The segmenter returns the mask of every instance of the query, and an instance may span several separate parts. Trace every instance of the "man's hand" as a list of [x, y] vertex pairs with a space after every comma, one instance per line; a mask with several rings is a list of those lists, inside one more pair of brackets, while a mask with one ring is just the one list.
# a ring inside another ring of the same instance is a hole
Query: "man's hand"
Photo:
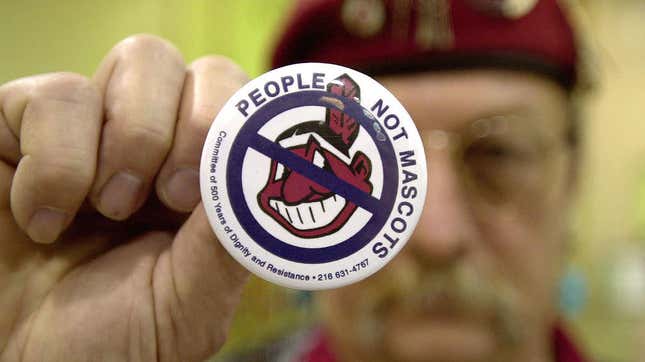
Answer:
[[134, 36], [119, 43], [106, 57], [92, 80], [70, 73], [48, 74], [16, 80], [0, 87], [0, 361], [170, 360], [179, 361], [202, 360], [216, 351], [223, 342], [247, 274], [220, 246], [208, 223], [199, 197], [198, 172], [201, 149], [212, 119], [228, 97], [247, 80], [242, 70], [222, 57], [204, 57], [186, 67], [179, 52], [167, 42], [153, 36]]

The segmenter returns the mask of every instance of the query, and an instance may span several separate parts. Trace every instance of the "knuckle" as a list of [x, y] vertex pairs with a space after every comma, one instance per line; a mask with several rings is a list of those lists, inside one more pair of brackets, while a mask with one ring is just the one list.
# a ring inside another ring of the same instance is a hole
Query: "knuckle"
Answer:
[[199, 58], [192, 62], [190, 68], [197, 71], [210, 70], [219, 70], [230, 73], [231, 75], [242, 76], [248, 79], [248, 77], [242, 68], [230, 58], [220, 55], [208, 55]]
[[166, 151], [170, 148], [172, 141], [172, 135], [170, 130], [163, 127], [156, 126], [151, 123], [131, 124], [131, 125], [123, 130], [123, 138], [129, 145], [147, 151], [151, 149], [158, 151]]
[[100, 93], [97, 86], [88, 78], [79, 74], [68, 72], [51, 73], [48, 77], [42, 78], [42, 83], [38, 85], [38, 89], [36, 93], [36, 97], [40, 97], [74, 103], [85, 103], [90, 102], [95, 103], [99, 103], [101, 99]]
[[199, 58], [190, 64], [189, 69], [193, 76], [198, 79], [201, 77], [207, 77], [218, 82], [222, 86], [227, 86], [236, 89], [249, 81], [249, 77], [243, 69], [231, 59], [224, 56], [216, 55], [210, 55]]
[[74, 157], [72, 154], [64, 159], [54, 159], [43, 162], [41, 166], [37, 168], [37, 177], [43, 185], [52, 185], [59, 186], [64, 185], [65, 189], [76, 190], [85, 190], [89, 187], [94, 177], [93, 167], [88, 167], [88, 162], [85, 157], [79, 156]]
[[160, 37], [149, 34], [137, 34], [129, 37], [120, 42], [116, 47], [123, 54], [128, 57], [135, 57], [150, 56], [156, 58], [162, 56], [169, 56], [174, 59], [174, 60], [183, 64], [183, 58], [179, 50], [170, 42]]
[[209, 128], [215, 117], [217, 113], [217, 109], [213, 109], [213, 107], [205, 106], [201, 106], [199, 107], [195, 107], [191, 113], [186, 121], [191, 132], [195, 135], [204, 135], [208, 132]]

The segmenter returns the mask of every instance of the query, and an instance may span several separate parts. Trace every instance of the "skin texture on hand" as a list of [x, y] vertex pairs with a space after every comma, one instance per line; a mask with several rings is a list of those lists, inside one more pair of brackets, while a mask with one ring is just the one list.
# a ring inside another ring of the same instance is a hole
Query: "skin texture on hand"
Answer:
[[109, 52], [92, 80], [72, 73], [48, 74], [20, 79], [0, 86], [0, 311], [0, 361], [40, 361], [133, 360], [190, 361], [206, 359], [222, 345], [248, 273], [225, 252], [213, 234], [199, 199], [198, 171], [201, 149], [211, 122], [223, 103], [247, 80], [243, 72], [228, 59], [213, 56], [201, 58], [186, 67], [176, 48], [159, 38], [139, 34], [122, 41]]

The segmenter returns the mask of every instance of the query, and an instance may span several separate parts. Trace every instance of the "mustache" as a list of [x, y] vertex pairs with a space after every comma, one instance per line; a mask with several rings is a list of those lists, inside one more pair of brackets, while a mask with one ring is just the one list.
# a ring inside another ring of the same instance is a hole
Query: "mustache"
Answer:
[[382, 336], [385, 324], [382, 318], [392, 311], [404, 311], [418, 315], [425, 313], [456, 313], [465, 317], [490, 316], [493, 328], [504, 343], [517, 343], [522, 337], [522, 331], [517, 304], [517, 296], [514, 288], [500, 278], [478, 271], [474, 267], [464, 264], [455, 265], [447, 268], [429, 270], [410, 263], [409, 265], [401, 265], [383, 273], [382, 277], [367, 290], [369, 296], [361, 300], [362, 335], [367, 343], [377, 342]]

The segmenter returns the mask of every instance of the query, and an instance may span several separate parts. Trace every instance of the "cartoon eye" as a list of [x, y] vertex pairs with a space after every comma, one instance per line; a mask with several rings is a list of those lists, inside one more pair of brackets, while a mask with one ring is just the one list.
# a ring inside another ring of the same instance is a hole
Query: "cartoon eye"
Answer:
[[284, 176], [285, 170], [284, 166], [280, 163], [278, 163], [277, 166], [275, 175], [275, 179], [276, 181], [281, 179]]
[[317, 150], [315, 152], [314, 150], [313, 164], [321, 168], [323, 168], [325, 164], [325, 159], [321, 153]]

